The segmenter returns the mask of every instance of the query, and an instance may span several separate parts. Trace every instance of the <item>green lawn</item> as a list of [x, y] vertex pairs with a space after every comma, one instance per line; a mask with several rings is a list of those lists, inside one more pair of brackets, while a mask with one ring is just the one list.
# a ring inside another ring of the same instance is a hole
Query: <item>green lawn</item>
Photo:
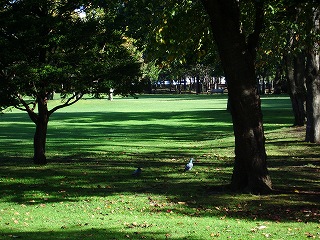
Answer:
[[[224, 188], [230, 181], [232, 172], [234, 143], [230, 114], [226, 110], [226, 95], [143, 95], [139, 99], [125, 98], [116, 98], [112, 101], [87, 98], [68, 108], [62, 109], [52, 115], [49, 123], [47, 145], [47, 156], [50, 163], [45, 166], [34, 166], [32, 162], [34, 125], [23, 112], [13, 111], [0, 115], [0, 239], [118, 239], [259, 239], [320, 239], [320, 156], [320, 146], [303, 142], [305, 128], [292, 128], [291, 104], [287, 96], [267, 96], [262, 99], [269, 169], [275, 192], [267, 196], [235, 194]], [[192, 156], [196, 159], [194, 170], [186, 173], [182, 171], [186, 163]], [[142, 167], [142, 177], [134, 177], [130, 174], [138, 166]], [[54, 100], [49, 102], [49, 107], [58, 103]]]

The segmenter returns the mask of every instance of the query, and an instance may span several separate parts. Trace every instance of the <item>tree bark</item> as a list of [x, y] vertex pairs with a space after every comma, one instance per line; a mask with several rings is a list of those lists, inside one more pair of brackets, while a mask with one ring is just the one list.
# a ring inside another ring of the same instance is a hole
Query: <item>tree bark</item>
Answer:
[[33, 159], [34, 163], [39, 165], [43, 165], [47, 163], [45, 152], [46, 143], [47, 129], [49, 118], [49, 114], [47, 106], [47, 99], [45, 98], [38, 97], [37, 101], [38, 103], [38, 114], [36, 120], [35, 118], [36, 130], [34, 136], [34, 155]]
[[306, 105], [307, 115], [307, 119], [306, 134], [305, 141], [315, 143], [320, 143], [320, 62], [319, 47], [319, 43], [313, 39], [312, 33], [318, 32], [320, 28], [319, 24], [320, 18], [320, 11], [311, 6], [306, 10], [310, 13], [308, 15], [312, 17], [307, 20], [308, 33], [309, 31], [310, 33], [308, 36], [308, 48], [306, 66], [306, 75], [307, 97]]
[[305, 56], [302, 52], [293, 56], [290, 53], [285, 56], [286, 62], [286, 72], [289, 89], [288, 87], [288, 93], [291, 100], [294, 117], [294, 126], [304, 126], [306, 114], [305, 109], [306, 94], [305, 81]]
[[320, 143], [320, 80], [319, 67], [317, 61], [315, 52], [310, 51], [307, 56], [307, 62], [306, 66], [307, 70], [306, 72], [307, 98], [307, 102], [306, 106], [307, 112], [307, 117], [306, 136], [305, 141], [315, 143]]
[[265, 146], [265, 142], [260, 99], [258, 93], [255, 69], [255, 50], [259, 37], [259, 27], [262, 27], [261, 18], [263, 11], [261, 7], [257, 9], [256, 20], [256, 30], [247, 40], [240, 29], [240, 24], [239, 7], [237, 1], [231, 0], [202, 0], [205, 8], [210, 18], [213, 35], [217, 45], [228, 86], [228, 91], [235, 138], [235, 160], [231, 184], [232, 188], [236, 191], [242, 191], [258, 194], [268, 193], [272, 190], [272, 186], [267, 167]]

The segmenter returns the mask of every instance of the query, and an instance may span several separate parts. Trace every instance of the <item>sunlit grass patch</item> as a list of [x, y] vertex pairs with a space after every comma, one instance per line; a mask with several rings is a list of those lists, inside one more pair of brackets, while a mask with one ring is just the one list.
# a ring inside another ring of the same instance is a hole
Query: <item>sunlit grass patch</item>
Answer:
[[[269, 169], [275, 190], [272, 195], [260, 196], [232, 193], [228, 189], [233, 167], [234, 143], [230, 113], [226, 110], [227, 96], [203, 96], [181, 95], [152, 96], [146, 95], [138, 99], [118, 98], [111, 102], [104, 99], [86, 99], [71, 107], [59, 111], [52, 115], [49, 124], [47, 144], [47, 155], [49, 162], [46, 166], [33, 166], [32, 161], [32, 139], [34, 128], [25, 113], [13, 112], [0, 116], [1, 143], [0, 148], [0, 239], [20, 238], [25, 239], [229, 239], [293, 239], [319, 238], [320, 217], [319, 208], [319, 146], [303, 142], [304, 128], [291, 128], [290, 102], [287, 96], [262, 98]], [[183, 173], [184, 166], [191, 157], [195, 157], [194, 170]], [[141, 177], [130, 175], [138, 167], [142, 168]]]

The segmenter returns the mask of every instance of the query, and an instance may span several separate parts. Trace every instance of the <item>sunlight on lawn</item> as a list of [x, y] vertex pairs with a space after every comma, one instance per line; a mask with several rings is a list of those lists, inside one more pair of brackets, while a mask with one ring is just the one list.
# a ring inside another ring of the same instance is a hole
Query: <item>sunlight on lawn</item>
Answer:
[[[234, 151], [234, 141], [230, 114], [226, 109], [227, 98], [223, 96], [202, 95], [198, 96], [146, 96], [137, 99], [117, 98], [112, 102], [104, 99], [85, 99], [69, 108], [62, 109], [52, 115], [48, 126], [47, 155], [49, 162], [46, 166], [33, 166], [32, 161], [32, 137], [34, 133], [34, 125], [25, 113], [14, 111], [0, 116], [1, 143], [0, 148], [1, 165], [0, 170], [0, 239], [20, 238], [25, 239], [197, 239], [294, 239], [319, 238], [320, 221], [319, 202], [319, 146], [303, 142], [304, 128], [291, 128], [291, 114], [290, 103], [287, 97], [266, 97], [262, 99], [266, 134], [266, 144], [270, 173], [275, 189], [273, 195], [257, 196], [245, 194], [236, 194], [229, 192], [227, 186], [231, 179]], [[196, 159], [194, 169], [183, 173], [184, 165], [192, 156]], [[138, 167], [142, 167], [142, 177], [134, 177], [130, 174]], [[56, 99], [50, 105], [58, 104]]]

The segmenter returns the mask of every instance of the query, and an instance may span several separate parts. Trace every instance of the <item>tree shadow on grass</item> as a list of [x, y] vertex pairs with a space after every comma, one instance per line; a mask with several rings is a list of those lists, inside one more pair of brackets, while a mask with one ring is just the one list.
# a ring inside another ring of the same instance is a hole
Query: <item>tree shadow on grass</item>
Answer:
[[[22, 231], [16, 231], [4, 232], [0, 233], [0, 239], [12, 239], [16, 238], [20, 239], [44, 240], [43, 239], [63, 240], [67, 239], [71, 240], [80, 239], [108, 240], [138, 239], [167, 239], [169, 238], [175, 240], [183, 239], [187, 239], [186, 237], [182, 237], [176, 238], [165, 232], [159, 231], [150, 231], [143, 229], [136, 228], [136, 231], [131, 231], [112, 229], [107, 228], [108, 222], [106, 221], [104, 225], [100, 228], [96, 228], [88, 229], [88, 227], [82, 226], [76, 226], [72, 229], [65, 228], [55, 231], [38, 231], [34, 232]], [[201, 239], [199, 238], [192, 238], [195, 240]], [[75, 230], [79, 228], [81, 230]]]
[[259, 196], [244, 194], [237, 194], [229, 190], [227, 186], [230, 178], [230, 173], [232, 166], [232, 160], [209, 162], [205, 160], [198, 162], [193, 172], [183, 172], [184, 163], [178, 160], [169, 160], [163, 161], [151, 160], [139, 161], [143, 166], [143, 172], [141, 177], [133, 177], [131, 174], [134, 169], [131, 159], [116, 161], [108, 159], [72, 157], [68, 161], [58, 161], [42, 167], [32, 167], [24, 161], [12, 165], [12, 159], [7, 159], [6, 163], [0, 170], [0, 177], [6, 181], [2, 181], [1, 193], [3, 201], [29, 205], [45, 204], [61, 202], [77, 202], [81, 198], [101, 197], [106, 198], [116, 195], [127, 194], [160, 195], [166, 196], [169, 205], [150, 208], [149, 210], [162, 212], [173, 211], [178, 214], [196, 217], [213, 216], [255, 220], [316, 222], [320, 221], [319, 202], [320, 191], [317, 179], [319, 168], [302, 168], [297, 171], [289, 171], [284, 174], [284, 168], [290, 168], [293, 162], [288, 160], [281, 166], [274, 160], [270, 161], [271, 168], [270, 172], [274, 183], [275, 190], [271, 195]]
[[[229, 113], [219, 110], [212, 111], [206, 110], [201, 111], [157, 112], [146, 113], [140, 112], [109, 112], [61, 113], [59, 112], [52, 116], [51, 120], [48, 127], [47, 142], [47, 154], [62, 154], [66, 152], [70, 154], [82, 152], [84, 153], [98, 151], [110, 151], [135, 152], [148, 151], [148, 146], [150, 146], [154, 154], [179, 150], [182, 152], [192, 152], [191, 144], [195, 145], [198, 142], [217, 140], [232, 136], [232, 129]], [[31, 122], [22, 127], [17, 131], [14, 125], [27, 120], [23, 114], [11, 113], [7, 118], [8, 123], [2, 124], [0, 128], [4, 144], [0, 148], [0, 152], [8, 156], [13, 153], [22, 156], [26, 153], [32, 154], [32, 138], [35, 130], [34, 126]], [[195, 150], [200, 149], [199, 143]], [[174, 119], [172, 123], [170, 119]]]

